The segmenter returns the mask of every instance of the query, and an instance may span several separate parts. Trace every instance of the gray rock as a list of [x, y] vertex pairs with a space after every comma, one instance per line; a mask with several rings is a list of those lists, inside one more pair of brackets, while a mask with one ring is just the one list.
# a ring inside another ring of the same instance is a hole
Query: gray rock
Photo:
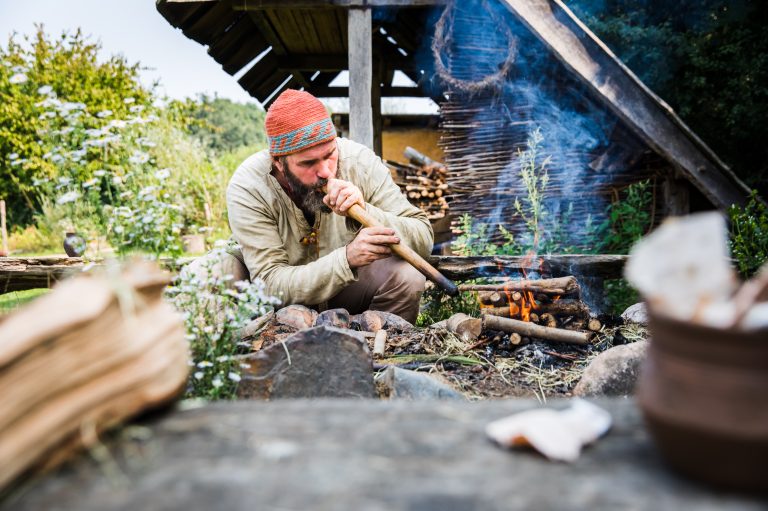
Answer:
[[327, 326], [348, 329], [350, 326], [350, 314], [346, 309], [340, 308], [326, 310], [320, 313], [315, 320], [314, 326]]
[[283, 343], [277, 343], [257, 353], [244, 357], [243, 361], [251, 367], [244, 370], [238, 389], [238, 397], [262, 399], [336, 397], [373, 398], [377, 396], [373, 379], [372, 358], [367, 344], [362, 335], [330, 327], [321, 326], [296, 332]]
[[407, 332], [412, 331], [415, 329], [414, 325], [401, 317], [395, 314], [383, 311], [374, 311], [384, 319], [384, 329], [393, 330], [397, 332]]
[[464, 396], [445, 383], [430, 375], [390, 366], [376, 377], [376, 382], [384, 386], [390, 399], [425, 400], [434, 399], [463, 400]]
[[633, 395], [639, 372], [640, 364], [644, 360], [648, 342], [644, 340], [611, 348], [597, 356], [586, 369], [581, 379], [572, 392], [576, 396], [588, 397], [601, 396], [624, 396]]
[[291, 327], [300, 330], [312, 327], [318, 315], [317, 312], [302, 305], [290, 305], [277, 311], [275, 315], [275, 319], [277, 323]]
[[352, 317], [352, 323], [353, 325], [364, 331], [376, 332], [384, 328], [386, 320], [376, 311], [367, 310], [360, 314]]
[[630, 306], [621, 315], [622, 319], [627, 323], [634, 323], [642, 325], [648, 325], [648, 315], [646, 306], [644, 302], [640, 302]]

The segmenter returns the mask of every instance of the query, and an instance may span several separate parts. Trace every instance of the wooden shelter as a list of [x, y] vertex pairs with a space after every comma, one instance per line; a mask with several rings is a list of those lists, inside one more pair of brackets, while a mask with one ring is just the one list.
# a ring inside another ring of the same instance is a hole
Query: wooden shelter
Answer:
[[[350, 97], [349, 136], [381, 152], [381, 97], [430, 97], [441, 105], [442, 145], [448, 170], [452, 213], [470, 212], [478, 219], [494, 211], [501, 223], [511, 216], [509, 203], [525, 192], [519, 179], [509, 178], [511, 165], [533, 129], [549, 115], [528, 93], [544, 94], [551, 109], [579, 116], [595, 126], [584, 128], [593, 141], [586, 145], [555, 148], [550, 168], [551, 196], [571, 201], [572, 214], [579, 218], [590, 196], [605, 198], [641, 178], [654, 180], [654, 218], [696, 210], [745, 203], [749, 190], [658, 96], [648, 89], [560, 0], [192, 0], [157, 0], [157, 10], [186, 36], [208, 47], [208, 53], [266, 108], [286, 88], [304, 88], [319, 97]], [[393, 87], [391, 78], [398, 69], [414, 81], [415, 87]], [[546, 122], [575, 130], [584, 123], [555, 115]], [[343, 70], [349, 70], [349, 87], [333, 87], [330, 82]], [[579, 183], [573, 184], [573, 172], [580, 172]]]

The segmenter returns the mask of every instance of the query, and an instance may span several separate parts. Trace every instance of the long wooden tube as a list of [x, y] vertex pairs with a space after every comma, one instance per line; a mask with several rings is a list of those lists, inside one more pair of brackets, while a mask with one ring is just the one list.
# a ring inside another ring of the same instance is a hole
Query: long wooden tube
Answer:
[[[451, 296], [457, 296], [459, 292], [457, 285], [455, 283], [444, 276], [412, 249], [401, 242], [401, 243], [389, 245], [393, 252], [411, 265], [436, 284], [445, 292]], [[385, 226], [372, 216], [363, 208], [357, 204], [353, 204], [347, 212], [348, 216], [354, 219], [365, 227], [382, 227]]]

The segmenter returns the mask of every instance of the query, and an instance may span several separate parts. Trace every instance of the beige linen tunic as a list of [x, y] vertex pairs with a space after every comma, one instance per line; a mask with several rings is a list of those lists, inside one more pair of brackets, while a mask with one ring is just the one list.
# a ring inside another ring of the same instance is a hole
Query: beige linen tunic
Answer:
[[[346, 245], [353, 240], [360, 225], [346, 218], [332, 213], [315, 215], [316, 244], [302, 244], [301, 239], [309, 235], [312, 229], [299, 209], [283, 190], [275, 177], [271, 175], [272, 161], [268, 151], [264, 150], [249, 157], [238, 167], [230, 181], [227, 191], [227, 202], [229, 221], [234, 237], [241, 246], [243, 257], [252, 280], [260, 277], [266, 284], [268, 293], [281, 299], [284, 304], [298, 303], [312, 305], [326, 302], [348, 285], [357, 280], [356, 272], [350, 269], [346, 256]], [[339, 163], [337, 178], [350, 181], [360, 189], [367, 204], [367, 211], [380, 222], [396, 230], [401, 240], [421, 255], [426, 256], [432, 251], [433, 233], [426, 213], [410, 204], [392, 179], [389, 170], [375, 153], [361, 144], [338, 137]]]

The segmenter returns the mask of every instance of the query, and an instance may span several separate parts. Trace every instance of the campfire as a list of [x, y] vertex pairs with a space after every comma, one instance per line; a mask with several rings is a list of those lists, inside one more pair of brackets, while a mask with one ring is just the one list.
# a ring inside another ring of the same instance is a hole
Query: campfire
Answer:
[[458, 287], [462, 291], [475, 292], [482, 314], [482, 318], [475, 318], [462, 314], [458, 314], [446, 321], [443, 326], [466, 339], [477, 339], [483, 331], [498, 331], [509, 334], [510, 343], [514, 345], [528, 344], [532, 338], [549, 341], [583, 345], [589, 343], [594, 333], [601, 329], [602, 324], [596, 317], [592, 317], [589, 307], [581, 299], [581, 289], [575, 276], [554, 278], [510, 280], [496, 284], [476, 285], [465, 285]]

